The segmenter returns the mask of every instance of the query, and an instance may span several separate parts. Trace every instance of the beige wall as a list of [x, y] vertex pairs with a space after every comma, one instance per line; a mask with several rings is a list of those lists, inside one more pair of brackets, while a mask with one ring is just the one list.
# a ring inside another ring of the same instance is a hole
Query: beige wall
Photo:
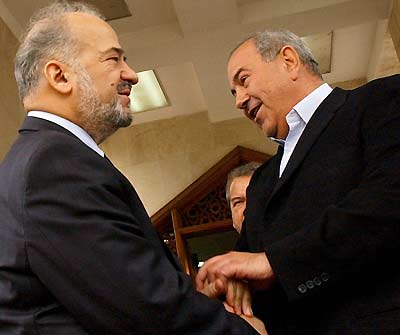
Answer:
[[176, 117], [172, 119], [152, 122], [138, 125], [134, 125], [129, 128], [120, 130], [103, 143], [102, 147], [107, 155], [132, 183], [136, 189], [150, 215], [155, 212], [194, 181], [237, 145], [271, 154], [277, 150], [275, 144], [265, 138], [260, 130], [248, 120], [244, 118], [235, 119], [216, 123], [209, 123], [206, 112], [186, 116]]
[[18, 44], [17, 40], [0, 17], [0, 79], [1, 77], [0, 86], [0, 162], [16, 137], [18, 129], [23, 117], [22, 107], [19, 101], [13, 70], [15, 65], [13, 63]]
[[400, 0], [394, 0], [392, 9], [389, 20], [389, 28], [393, 39], [393, 43], [397, 53], [397, 54], [400, 59]]

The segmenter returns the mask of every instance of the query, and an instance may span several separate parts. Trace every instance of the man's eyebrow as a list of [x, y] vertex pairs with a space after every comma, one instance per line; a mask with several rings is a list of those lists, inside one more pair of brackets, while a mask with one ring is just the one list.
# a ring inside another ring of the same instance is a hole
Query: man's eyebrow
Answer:
[[241, 196], [235, 196], [231, 198], [230, 201], [231, 202], [232, 202], [239, 200], [245, 200], [245, 197]]
[[240, 72], [244, 70], [242, 67], [237, 70], [236, 71], [233, 77], [233, 82], [238, 82], [239, 80], [239, 76]]
[[[123, 56], [125, 52], [124, 51], [122, 48], [114, 47], [112, 47], [106, 50], [101, 52], [101, 56], [104, 56], [112, 52], [116, 52], [121, 58]], [[126, 57], [124, 57], [124, 60], [126, 60]]]
[[[232, 80], [233, 83], [239, 82], [239, 74], [245, 69], [241, 67], [235, 72], [235, 73]], [[236, 90], [232, 89], [231, 88], [231, 93], [234, 97], [236, 93]]]

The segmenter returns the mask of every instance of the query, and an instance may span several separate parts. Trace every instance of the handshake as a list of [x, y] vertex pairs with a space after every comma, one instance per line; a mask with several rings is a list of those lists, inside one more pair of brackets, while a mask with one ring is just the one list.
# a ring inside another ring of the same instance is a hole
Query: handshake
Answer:
[[265, 253], [230, 252], [226, 254], [214, 257], [208, 260], [200, 269], [196, 277], [196, 289], [211, 298], [218, 298], [225, 295], [224, 305], [227, 311], [238, 315], [244, 319], [251, 325], [261, 334], [267, 334], [264, 324], [261, 320], [254, 316], [251, 307], [251, 291], [263, 290], [268, 288], [274, 281], [274, 275]]

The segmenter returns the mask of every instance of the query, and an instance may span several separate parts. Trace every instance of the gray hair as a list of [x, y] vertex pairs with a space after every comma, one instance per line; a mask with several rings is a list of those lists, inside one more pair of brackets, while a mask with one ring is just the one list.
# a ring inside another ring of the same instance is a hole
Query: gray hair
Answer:
[[84, 13], [103, 19], [104, 18], [95, 8], [80, 2], [74, 2], [58, 1], [48, 6], [43, 8], [33, 15], [22, 37], [22, 41], [16, 55], [15, 64], [15, 76], [21, 101], [22, 101], [39, 85], [41, 68], [49, 59], [56, 59], [71, 66], [78, 64], [77, 37], [72, 35], [65, 19], [65, 14], [77, 12]]
[[286, 45], [293, 47], [297, 52], [302, 63], [308, 68], [310, 72], [319, 77], [322, 78], [319, 68], [318, 63], [310, 50], [300, 37], [289, 31], [284, 29], [268, 30], [255, 32], [249, 35], [238, 44], [232, 51], [230, 55], [232, 55], [241, 45], [250, 40], [254, 42], [257, 50], [265, 61], [272, 61], [279, 53], [282, 48]]
[[261, 166], [261, 163], [255, 162], [249, 162], [249, 163], [239, 166], [230, 171], [227, 178], [226, 189], [226, 198], [229, 205], [230, 201], [230, 187], [233, 181], [233, 179], [238, 177], [245, 176], [251, 176], [256, 169], [260, 166]]

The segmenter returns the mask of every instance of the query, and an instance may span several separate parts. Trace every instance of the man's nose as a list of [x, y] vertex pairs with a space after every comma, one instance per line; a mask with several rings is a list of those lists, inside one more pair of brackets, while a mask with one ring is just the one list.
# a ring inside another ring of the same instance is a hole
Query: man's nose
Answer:
[[241, 109], [246, 109], [249, 100], [249, 96], [247, 93], [244, 89], [238, 89], [236, 92], [236, 108]]
[[130, 81], [132, 84], [133, 85], [137, 83], [138, 81], [138, 76], [136, 72], [129, 66], [126, 63], [124, 68], [121, 72], [121, 79], [125, 81]]

